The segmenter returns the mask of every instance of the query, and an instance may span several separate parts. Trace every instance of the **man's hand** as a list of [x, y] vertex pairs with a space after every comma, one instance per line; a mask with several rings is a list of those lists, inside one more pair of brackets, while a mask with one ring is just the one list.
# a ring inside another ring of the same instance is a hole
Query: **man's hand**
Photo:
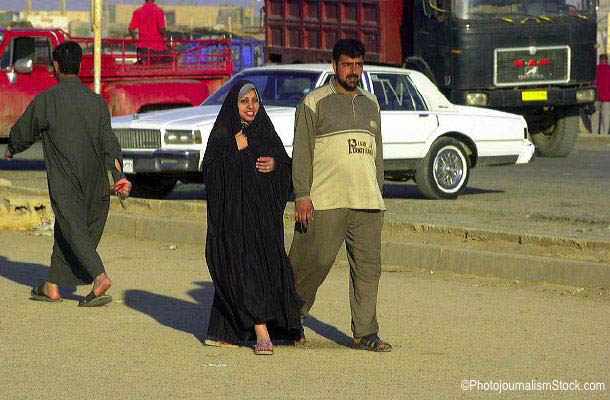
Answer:
[[248, 147], [248, 141], [246, 135], [243, 134], [243, 131], [239, 131], [235, 136], [236, 142], [237, 142], [238, 150], [243, 150]]
[[13, 155], [10, 151], [8, 146], [7, 146], [4, 153], [4, 159], [7, 160], [11, 160], [13, 159]]
[[114, 191], [117, 196], [120, 196], [124, 198], [128, 197], [132, 188], [132, 186], [131, 182], [124, 178], [115, 183], [114, 187]]
[[256, 166], [257, 170], [262, 173], [268, 173], [273, 171], [275, 166], [275, 161], [273, 157], [260, 157], [257, 159]]
[[305, 227], [309, 226], [313, 221], [313, 215], [314, 209], [313, 204], [310, 198], [303, 198], [295, 201], [295, 219], [297, 223], [299, 223]]

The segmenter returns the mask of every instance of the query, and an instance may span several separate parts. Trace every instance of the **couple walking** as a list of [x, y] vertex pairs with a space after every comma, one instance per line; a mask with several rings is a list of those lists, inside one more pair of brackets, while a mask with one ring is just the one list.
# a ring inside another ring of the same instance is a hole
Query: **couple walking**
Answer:
[[[350, 299], [354, 347], [375, 351], [391, 351], [391, 346], [379, 338], [376, 314], [377, 291], [381, 270], [380, 252], [384, 205], [381, 192], [383, 183], [383, 163], [379, 106], [373, 95], [358, 88], [365, 52], [363, 45], [354, 39], [341, 39], [335, 45], [333, 51], [334, 80], [308, 94], [297, 108], [292, 163], [263, 106], [257, 88], [250, 82], [238, 80], [227, 94], [208, 141], [203, 166], [208, 205], [207, 218], [206, 260], [215, 288], [206, 344], [219, 346], [240, 344], [256, 339], [255, 354], [273, 354], [273, 339], [303, 344], [305, 340], [302, 322], [313, 305], [317, 291], [329, 272], [341, 245], [345, 240], [350, 268]], [[295, 232], [289, 256], [285, 253], [283, 218], [285, 206], [293, 187], [295, 194]], [[371, 151], [352, 151], [355, 144]]]

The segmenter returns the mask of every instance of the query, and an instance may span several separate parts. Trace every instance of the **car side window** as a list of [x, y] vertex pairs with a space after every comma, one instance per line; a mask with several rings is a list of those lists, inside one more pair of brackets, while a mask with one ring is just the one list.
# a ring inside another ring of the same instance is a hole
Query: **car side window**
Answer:
[[6, 49], [5, 50], [0, 58], [0, 69], [5, 70], [9, 69], [10, 59], [10, 45], [7, 45]]
[[51, 44], [49, 39], [45, 37], [36, 37], [34, 44], [35, 45], [33, 63], [35, 65], [41, 65], [48, 66], [52, 65], [51, 50]]
[[426, 106], [422, 97], [410, 80], [406, 74], [378, 73], [371, 73], [371, 77], [374, 93], [377, 98], [381, 111], [422, 111], [426, 110]]

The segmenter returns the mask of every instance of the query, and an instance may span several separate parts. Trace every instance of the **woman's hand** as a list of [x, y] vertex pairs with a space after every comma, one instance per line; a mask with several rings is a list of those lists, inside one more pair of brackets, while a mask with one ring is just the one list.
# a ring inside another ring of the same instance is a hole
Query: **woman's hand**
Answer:
[[273, 157], [260, 157], [257, 159], [256, 166], [257, 170], [262, 173], [268, 173], [273, 171], [275, 167], [275, 161]]
[[238, 150], [243, 150], [247, 148], [248, 146], [248, 141], [246, 135], [240, 130], [235, 136], [235, 137], [237, 144]]

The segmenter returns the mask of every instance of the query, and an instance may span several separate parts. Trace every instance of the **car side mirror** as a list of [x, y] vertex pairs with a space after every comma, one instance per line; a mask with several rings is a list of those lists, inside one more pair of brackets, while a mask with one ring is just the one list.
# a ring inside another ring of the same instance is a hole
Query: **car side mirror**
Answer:
[[33, 62], [31, 59], [27, 58], [22, 58], [15, 61], [14, 66], [14, 70], [19, 73], [24, 74], [28, 74], [32, 72], [33, 70]]

